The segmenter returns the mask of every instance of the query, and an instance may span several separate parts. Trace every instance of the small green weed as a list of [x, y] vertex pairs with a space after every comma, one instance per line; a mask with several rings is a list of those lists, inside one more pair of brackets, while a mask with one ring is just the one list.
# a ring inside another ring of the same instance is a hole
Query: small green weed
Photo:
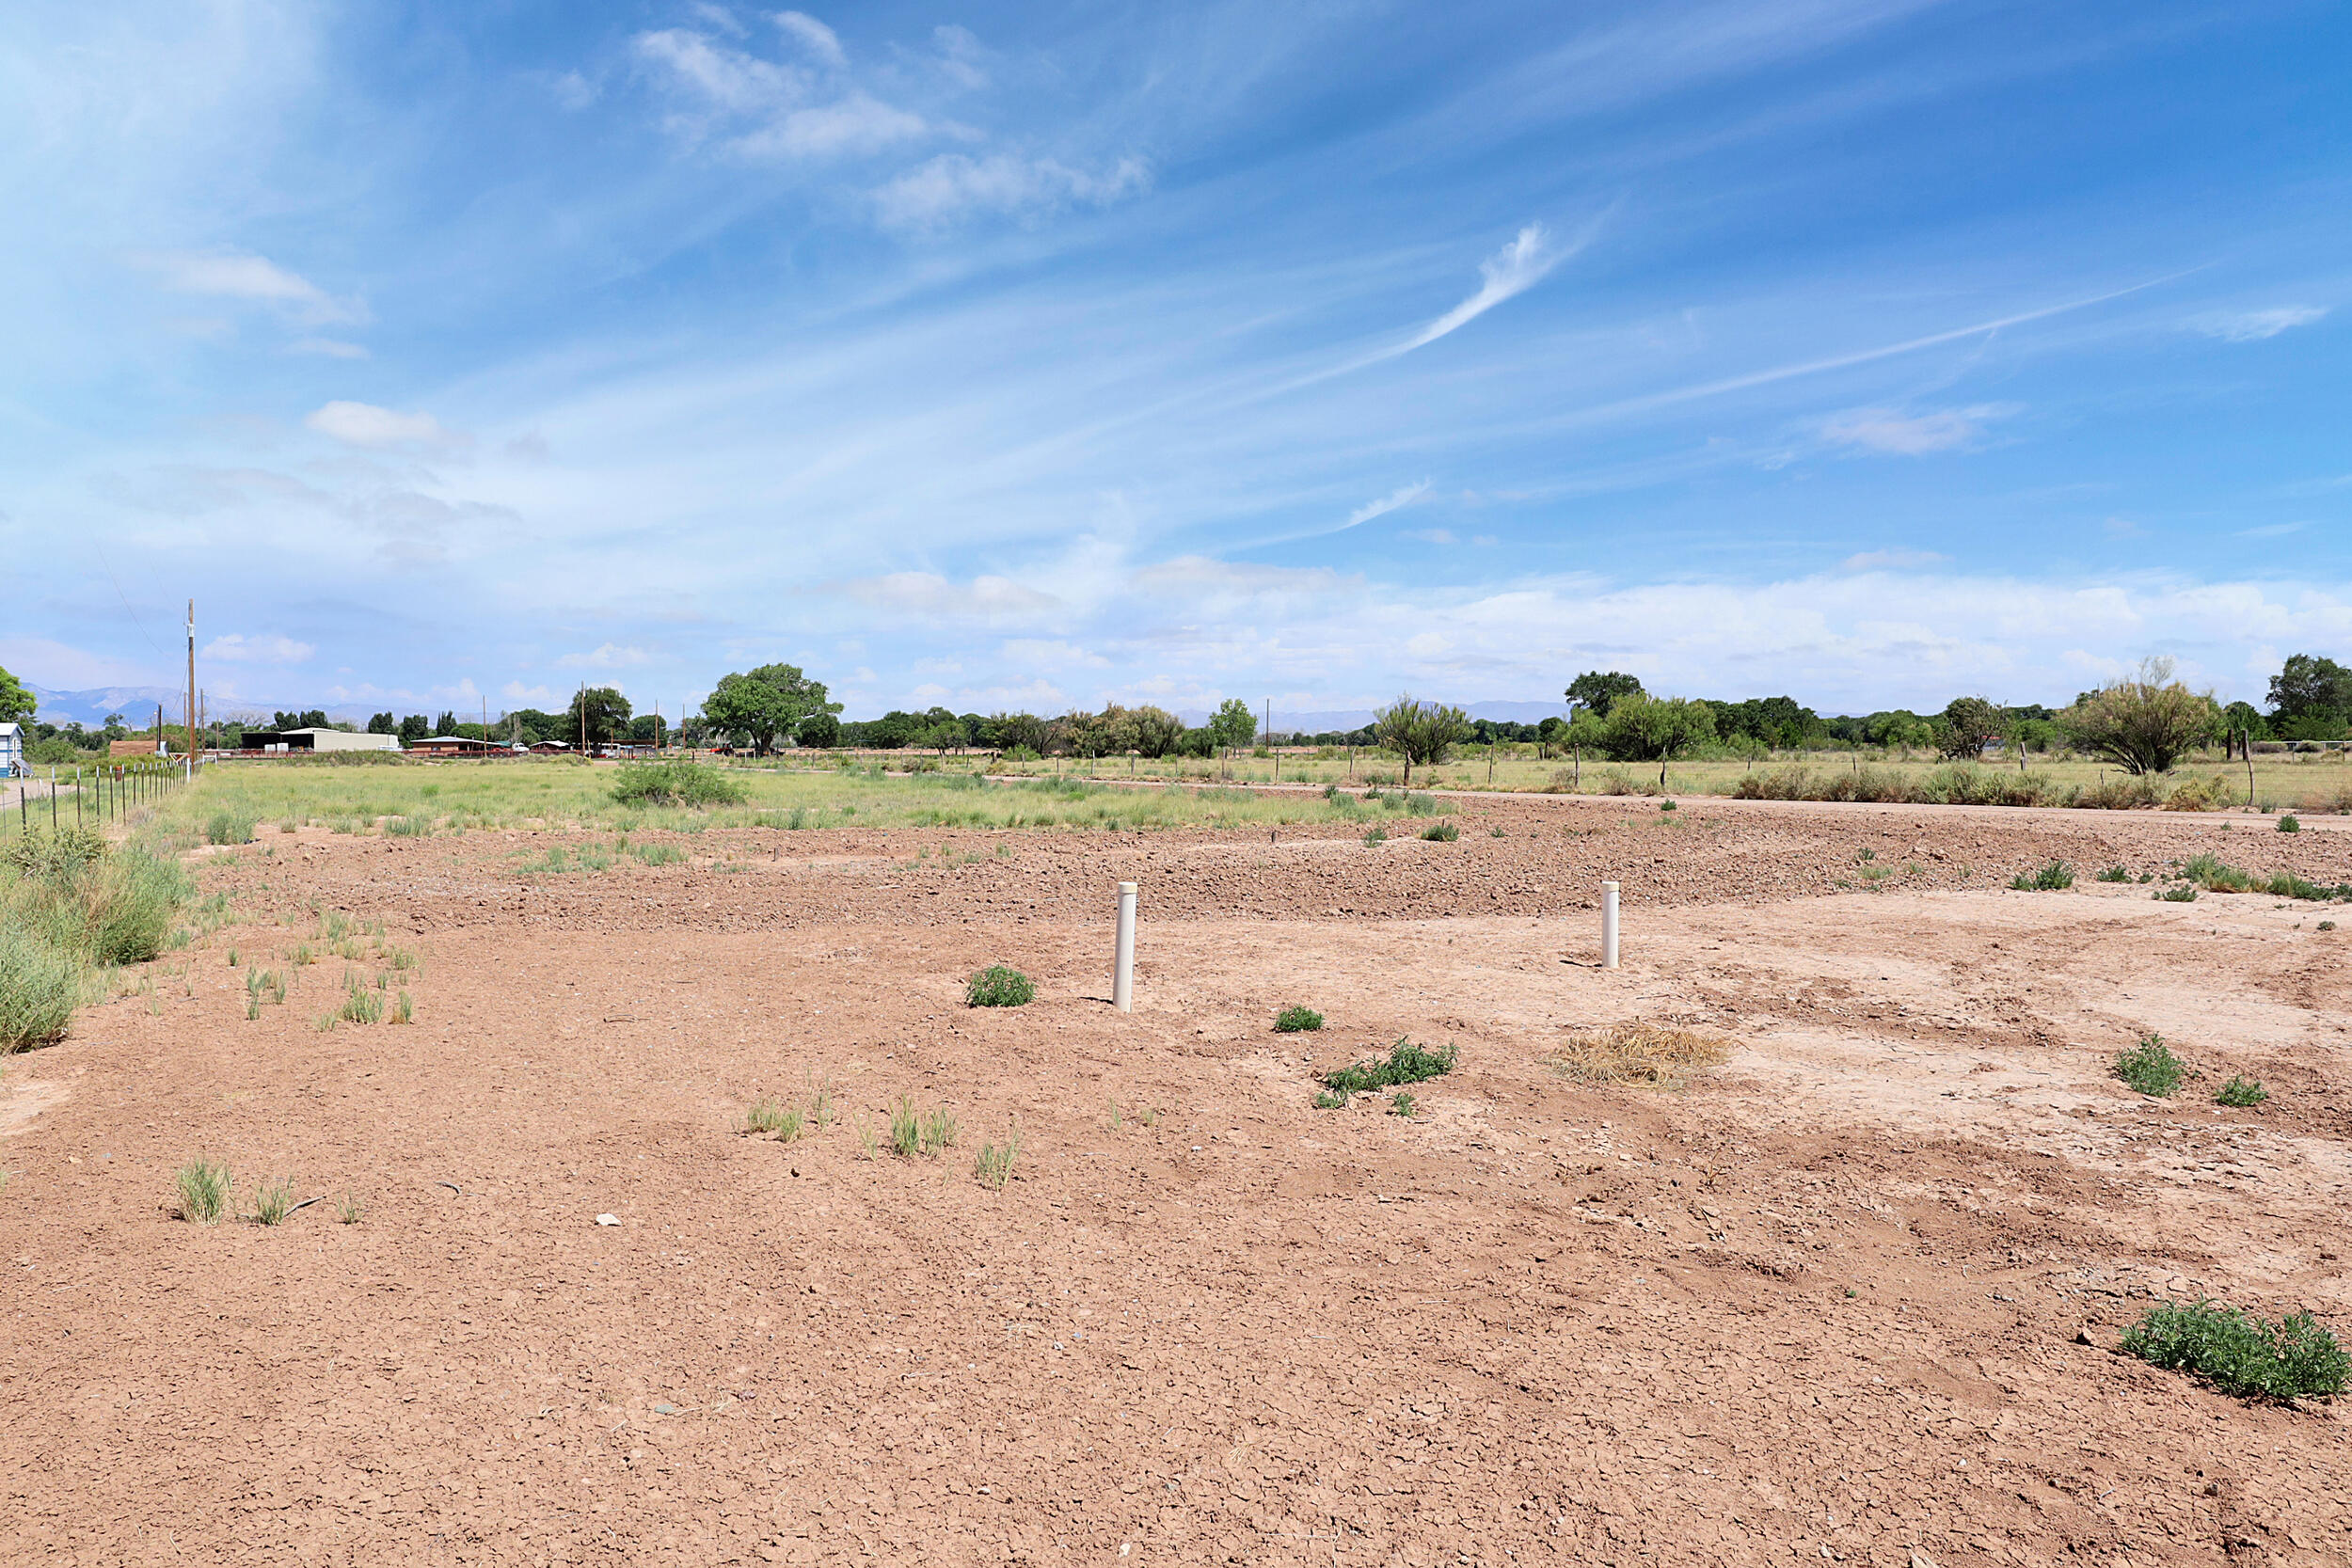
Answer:
[[1452, 843], [1459, 840], [1459, 828], [1452, 822], [1438, 822], [1422, 831], [1421, 837], [1426, 841]]
[[921, 1123], [910, 1098], [902, 1096], [892, 1111], [889, 1136], [891, 1150], [901, 1158], [912, 1158], [921, 1150]]
[[265, 1182], [257, 1189], [254, 1196], [253, 1218], [260, 1225], [274, 1227], [284, 1222], [294, 1204], [294, 1191], [291, 1179], [281, 1179], [274, 1182]]
[[1456, 1048], [1451, 1045], [1433, 1050], [1399, 1037], [1386, 1059], [1375, 1058], [1324, 1073], [1323, 1082], [1327, 1088], [1345, 1094], [1375, 1090], [1424, 1081], [1452, 1071], [1456, 1062]]
[[745, 1128], [748, 1132], [764, 1135], [779, 1132], [784, 1125], [786, 1109], [781, 1102], [771, 1097], [762, 1097], [752, 1105], [745, 1115]]
[[2296, 816], [2290, 814], [2280, 816], [2276, 825], [2276, 831], [2288, 833], [2298, 832], [2301, 826], [2299, 820]]
[[365, 1215], [365, 1202], [348, 1191], [339, 1197], [337, 1204], [337, 1216], [339, 1223], [348, 1226], [359, 1224]]
[[2352, 1363], [2330, 1332], [2305, 1310], [2275, 1323], [2201, 1297], [2192, 1305], [2168, 1303], [2153, 1308], [2124, 1335], [2118, 1350], [2160, 1367], [2189, 1371], [2228, 1394], [2281, 1401], [2341, 1392], [2352, 1371]]
[[2196, 901], [2200, 895], [2198, 888], [2193, 884], [2185, 883], [2177, 887], [2152, 893], [2152, 900], [2186, 903]]
[[2106, 868], [2097, 874], [2097, 880], [2106, 883], [2129, 883], [2132, 879], [2131, 873], [2124, 867], [2119, 864]]
[[2113, 1068], [2116, 1075], [2137, 1092], [2153, 1097], [2168, 1097], [2175, 1091], [2185, 1075], [2185, 1065], [2172, 1053], [2160, 1035], [2151, 1033], [2143, 1037], [2136, 1047], [2119, 1055]]
[[1324, 1015], [1307, 1006], [1294, 1005], [1285, 1007], [1277, 1014], [1274, 1022], [1275, 1031], [1280, 1033], [1312, 1032], [1321, 1030], [1325, 1024]]
[[1388, 835], [1382, 828], [1375, 826], [1367, 831], [1362, 837], [1362, 842], [1368, 846], [1375, 846], [1385, 842]]
[[1001, 1193], [1012, 1177], [1020, 1148], [1018, 1127], [1009, 1128], [1004, 1144], [984, 1144], [976, 1157], [975, 1178], [983, 1185]]
[[1311, 1102], [1316, 1109], [1343, 1109], [1348, 1105], [1350, 1097], [1345, 1093], [1329, 1089], [1317, 1090]]
[[381, 996], [372, 992], [355, 980], [349, 983], [345, 998], [337, 1015], [342, 1021], [356, 1023], [372, 1024], [381, 1022], [384, 1006]]
[[2011, 889], [2019, 891], [2059, 891], [2071, 888], [2074, 881], [2074, 875], [2071, 868], [2059, 862], [2053, 861], [2034, 874], [2020, 873], [2010, 883]]
[[228, 1206], [233, 1186], [230, 1171], [225, 1164], [199, 1158], [181, 1167], [176, 1178], [181, 1202], [181, 1214], [183, 1219], [207, 1224], [218, 1222]]
[[2248, 1079], [2241, 1075], [2233, 1075], [2213, 1096], [2217, 1103], [2231, 1107], [2245, 1108], [2261, 1104], [2269, 1098], [2268, 1093], [2259, 1081]]
[[1001, 964], [988, 967], [973, 974], [967, 983], [966, 1005], [972, 1007], [1001, 1007], [1025, 1006], [1035, 999], [1035, 988], [1030, 979], [1019, 971]]
[[1418, 1104], [1415, 1097], [1408, 1091], [1399, 1090], [1392, 1099], [1389, 1114], [1409, 1118], [1416, 1115]]
[[921, 1117], [919, 1139], [920, 1152], [927, 1158], [935, 1158], [946, 1148], [954, 1146], [959, 1141], [960, 1132], [957, 1118], [943, 1108], [927, 1113]]
[[1673, 813], [1678, 809], [1678, 802], [1672, 799], [1667, 799], [1661, 801], [1659, 807], [1660, 813]]

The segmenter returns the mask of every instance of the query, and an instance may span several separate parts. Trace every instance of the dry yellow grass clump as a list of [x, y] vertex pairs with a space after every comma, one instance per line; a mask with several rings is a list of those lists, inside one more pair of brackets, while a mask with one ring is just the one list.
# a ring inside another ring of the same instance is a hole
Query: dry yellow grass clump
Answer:
[[1730, 1056], [1730, 1042], [1679, 1028], [1636, 1022], [1607, 1026], [1572, 1035], [1543, 1060], [1547, 1066], [1583, 1082], [1634, 1084], [1669, 1087], [1680, 1087], [1687, 1071], [1722, 1065]]

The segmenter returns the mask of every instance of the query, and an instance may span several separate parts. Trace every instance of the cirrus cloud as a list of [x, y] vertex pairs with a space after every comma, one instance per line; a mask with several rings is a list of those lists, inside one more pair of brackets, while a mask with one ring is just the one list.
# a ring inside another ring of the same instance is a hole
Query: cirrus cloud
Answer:
[[403, 412], [357, 402], [339, 400], [328, 402], [304, 418], [304, 423], [310, 430], [350, 446], [372, 450], [416, 448], [447, 450], [470, 444], [470, 436], [446, 427], [429, 413]]

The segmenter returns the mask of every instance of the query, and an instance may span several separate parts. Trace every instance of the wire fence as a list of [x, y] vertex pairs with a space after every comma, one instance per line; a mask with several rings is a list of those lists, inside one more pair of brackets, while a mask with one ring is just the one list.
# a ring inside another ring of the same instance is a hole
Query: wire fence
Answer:
[[100, 829], [131, 823], [136, 814], [150, 812], [192, 780], [194, 770], [185, 759], [166, 759], [158, 757], [63, 768], [33, 768], [28, 776], [0, 784], [0, 833], [26, 834], [68, 829]]

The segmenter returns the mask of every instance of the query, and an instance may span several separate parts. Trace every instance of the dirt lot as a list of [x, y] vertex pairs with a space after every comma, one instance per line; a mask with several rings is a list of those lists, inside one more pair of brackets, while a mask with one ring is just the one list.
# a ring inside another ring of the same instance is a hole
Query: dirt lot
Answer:
[[[280, 833], [196, 861], [230, 921], [0, 1079], [0, 1561], [91, 1563], [1398, 1562], [2341, 1563], [2352, 1560], [2352, 1426], [2341, 1405], [2249, 1405], [2111, 1351], [2150, 1301], [2209, 1292], [2272, 1315], [2302, 1306], [2352, 1328], [2344, 1212], [2352, 1189], [2352, 1026], [2343, 910], [2240, 895], [2173, 904], [2087, 875], [2112, 863], [2138, 874], [2206, 847], [2247, 868], [2352, 880], [2352, 838], [2142, 815], [2061, 819], [1522, 801], [1473, 805], [1457, 844], [1241, 833], [715, 832], [681, 840], [687, 862], [550, 876], [518, 869], [582, 835], [488, 832], [411, 839]], [[1538, 1060], [1568, 1027], [1635, 1018], [1679, 1021], [1735, 1041], [1731, 1063], [1678, 1092], [1580, 1086]], [[173, 1169], [200, 1151], [311, 1193], [358, 1194], [365, 1220], [339, 1225], [332, 1196], [276, 1227], [176, 1220]], [[1310, 1074], [1405, 1037], [1459, 1047], [1459, 1070], [1423, 1085], [1422, 1117], [1312, 1109]], [[937, 1160], [864, 1157], [858, 1131], [904, 1096], [959, 1117], [962, 1141]], [[315, 1022], [395, 947], [415, 954], [413, 1026]], [[2204, 1074], [2171, 1101], [2141, 1100], [2107, 1074], [2116, 1052], [2153, 1029]], [[792, 1144], [739, 1132], [747, 1105], [831, 1078], [842, 1117]], [[1144, 887], [1136, 1011], [1106, 1006], [1111, 884]], [[961, 976], [997, 959], [1038, 976], [1039, 1001], [1008, 1012], [961, 1007]], [[1627, 966], [1599, 971], [1590, 905], [1604, 876], [1627, 884]], [[249, 1022], [246, 970], [284, 968], [298, 942], [326, 956]], [[974, 1153], [1018, 1123], [1022, 1156], [1001, 1194], [974, 1180]], [[2086, 874], [2071, 893], [2009, 893], [2007, 878], [2058, 858]], [[2211, 1087], [2240, 1071], [2272, 1087], [2261, 1108], [2217, 1109]], [[387, 931], [339, 958], [320, 921], [339, 912]], [[1329, 1015], [1320, 1037], [1272, 1034], [1272, 1012], [1298, 1001]]]

